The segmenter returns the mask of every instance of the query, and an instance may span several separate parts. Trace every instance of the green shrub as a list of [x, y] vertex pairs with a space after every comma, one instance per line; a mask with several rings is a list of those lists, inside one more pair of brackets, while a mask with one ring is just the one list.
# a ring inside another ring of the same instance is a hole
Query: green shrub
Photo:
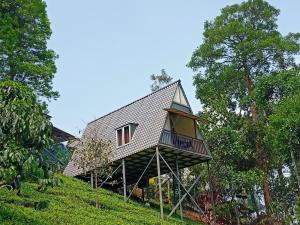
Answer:
[[46, 199], [45, 201], [41, 201], [36, 203], [35, 208], [35, 209], [39, 210], [43, 210], [48, 208], [49, 204], [49, 203]]
[[[70, 178], [62, 176], [57, 177], [63, 181], [61, 187], [56, 186], [42, 191], [38, 190], [39, 184], [24, 182], [21, 189], [21, 196], [16, 195], [16, 192], [4, 188], [0, 189], [0, 224], [30, 224], [39, 225], [62, 224], [60, 225], [69, 224], [75, 225], [90, 224], [96, 225], [98, 224], [117, 225], [130, 224], [134, 225], [141, 224], [148, 225], [161, 224], [159, 217], [159, 207], [148, 207], [141, 203], [130, 201], [125, 203], [122, 196], [104, 189], [98, 190], [100, 194], [101, 208], [96, 208], [92, 201], [95, 199], [97, 193], [86, 183], [74, 178]], [[163, 225], [184, 224], [200, 224], [189, 220], [181, 222], [178, 218], [174, 217], [162, 222]]]

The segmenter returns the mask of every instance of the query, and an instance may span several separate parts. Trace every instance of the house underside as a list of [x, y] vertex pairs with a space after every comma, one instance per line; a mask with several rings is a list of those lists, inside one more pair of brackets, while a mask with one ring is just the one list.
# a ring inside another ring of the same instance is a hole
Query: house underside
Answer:
[[[172, 169], [174, 171], [176, 171], [176, 161], [178, 165], [179, 170], [193, 166], [210, 160], [211, 158], [209, 154], [208, 154], [202, 141], [194, 139], [190, 139], [186, 137], [177, 135], [171, 135], [171, 133], [164, 131], [158, 145], [129, 156], [123, 159], [120, 159], [113, 162], [113, 170], [115, 170], [118, 166], [119, 168], [106, 183], [110, 186], [113, 181], [116, 188], [123, 186], [123, 177], [121, 165], [123, 160], [125, 161], [126, 173], [126, 181], [127, 185], [135, 184], [138, 180], [152, 158], [153, 158], [142, 178], [139, 183], [139, 187], [146, 187], [148, 178], [157, 177], [158, 172], [156, 160], [154, 156], [156, 152], [156, 148], [157, 146], [160, 153]], [[161, 162], [160, 169], [161, 175], [169, 173], [171, 172], [165, 163]], [[90, 172], [85, 175], [79, 175], [76, 177], [86, 180], [90, 180]], [[99, 180], [99, 184], [106, 178], [104, 177]], [[172, 144], [172, 137], [174, 138]]]

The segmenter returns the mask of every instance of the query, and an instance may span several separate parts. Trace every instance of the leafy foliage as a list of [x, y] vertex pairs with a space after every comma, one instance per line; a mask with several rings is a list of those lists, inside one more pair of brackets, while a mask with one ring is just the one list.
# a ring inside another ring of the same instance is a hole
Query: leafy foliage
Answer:
[[[209, 105], [210, 109], [217, 110], [216, 107], [229, 108], [240, 106], [242, 110], [246, 111], [249, 106], [249, 101], [247, 101], [247, 91], [245, 77], [247, 74], [254, 82], [257, 77], [266, 76], [274, 71], [294, 65], [293, 55], [299, 52], [299, 46], [298, 42], [300, 34], [290, 34], [284, 38], [277, 30], [277, 26], [276, 22], [279, 11], [264, 1], [260, 0], [250, 0], [239, 4], [228, 6], [221, 10], [221, 15], [217, 16], [214, 21], [206, 21], [204, 28], [204, 40], [202, 45], [195, 50], [188, 65], [192, 69], [199, 72], [195, 78], [194, 83], [197, 88], [196, 93], [198, 97], [204, 105]], [[221, 99], [222, 102], [218, 104]]]
[[25, 1], [21, 0], [0, 0], [0, 118], [0, 177], [1, 183], [13, 184], [15, 188], [20, 189], [21, 180], [27, 179], [41, 182], [41, 189], [45, 189], [45, 185], [57, 183], [55, 178], [51, 177], [51, 171], [41, 152], [51, 144], [51, 124], [46, 114], [47, 110], [46, 104], [40, 102], [45, 98], [49, 99], [58, 97], [58, 92], [52, 90], [52, 80], [56, 71], [55, 60], [57, 56], [54, 51], [47, 49], [47, 42], [51, 35], [50, 23], [47, 16], [45, 2], [42, 0]]
[[102, 140], [97, 131], [98, 130], [89, 130], [84, 134], [78, 143], [75, 149], [74, 156], [74, 162], [82, 169], [85, 174], [89, 171], [92, 171], [99, 176], [103, 176], [107, 175], [110, 171], [110, 165], [109, 156], [112, 151], [112, 145], [110, 141]]
[[[204, 41], [194, 52], [188, 66], [197, 73], [193, 80], [196, 87], [196, 96], [203, 105], [203, 115], [212, 123], [201, 126], [213, 155], [214, 186], [217, 190], [219, 205], [227, 204], [231, 201], [234, 206], [242, 192], [251, 197], [252, 202], [262, 202], [254, 196], [263, 196], [268, 216], [274, 216], [279, 215], [274, 206], [279, 199], [275, 194], [279, 184], [284, 184], [283, 180], [279, 182], [278, 170], [282, 170], [284, 166], [290, 166], [282, 161], [283, 151], [287, 158], [287, 148], [281, 148], [274, 142], [276, 137], [271, 135], [270, 121], [277, 120], [273, 124], [279, 123], [278, 119], [270, 117], [273, 113], [278, 113], [279, 109], [275, 110], [279, 102], [283, 101], [286, 95], [291, 95], [299, 91], [299, 74], [296, 69], [291, 69], [295, 66], [294, 55], [299, 53], [299, 33], [282, 36], [277, 29], [277, 18], [280, 12], [264, 0], [249, 0], [238, 4], [227, 6], [221, 10], [221, 14], [212, 21], [207, 21], [204, 26]], [[237, 214], [233, 209], [230, 213], [232, 218], [236, 217], [235, 224], [239, 219]], [[261, 212], [257, 204], [254, 208], [257, 218]], [[299, 138], [294, 132], [293, 141], [298, 142]], [[298, 108], [292, 107], [295, 114], [299, 115]], [[287, 140], [278, 139], [284, 146]], [[247, 208], [249, 204], [243, 203], [241, 207]], [[250, 218], [251, 210], [248, 210], [249, 214], [243, 215]], [[284, 107], [288, 107], [292, 102], [287, 102]], [[286, 190], [281, 188], [283, 197]], [[276, 199], [272, 204], [272, 197]], [[285, 111], [281, 115], [289, 112]], [[279, 131], [276, 135], [281, 135]]]
[[50, 23], [47, 16], [46, 9], [46, 3], [41, 0], [23, 1], [25, 0], [1, 0], [0, 5], [0, 80], [10, 80], [19, 82], [26, 86], [30, 87], [37, 95], [49, 98], [57, 98], [59, 93], [52, 90], [52, 80], [56, 71], [55, 60], [58, 56], [51, 50], [47, 49], [47, 41], [50, 37], [51, 34]]
[[161, 74], [159, 75], [152, 74], [150, 77], [150, 78], [153, 82], [153, 84], [151, 86], [151, 90], [152, 92], [156, 91], [164, 86], [168, 84], [172, 81], [173, 78], [167, 74], [165, 70], [163, 68], [161, 71]]
[[[270, 134], [275, 148], [280, 151], [284, 158], [286, 162], [290, 161], [290, 152], [300, 148], [299, 137], [300, 139], [300, 88], [298, 88], [299, 92], [293, 95], [288, 96], [284, 97], [274, 109], [273, 115], [270, 115], [269, 119], [271, 127], [270, 128]], [[300, 84], [300, 74], [297, 82]]]
[[63, 145], [65, 144], [60, 143], [56, 143], [43, 150], [43, 155], [47, 160], [48, 165], [55, 171], [63, 171], [67, 165], [70, 159], [71, 159], [72, 153], [68, 146]]
[[26, 177], [29, 177], [34, 180], [47, 176], [47, 171], [44, 167], [44, 160], [41, 154], [42, 150], [51, 143], [51, 124], [47, 115], [46, 114], [46, 106], [38, 102], [34, 93], [28, 88], [16, 82], [10, 81], [1, 81], [0, 84], [0, 146], [0, 180], [5, 183], [13, 183], [16, 188], [20, 188], [20, 181]]
[[[300, 77], [299, 68], [294, 68], [274, 74], [271, 76], [260, 78], [257, 82], [256, 87], [252, 97], [257, 103], [259, 109], [264, 109], [261, 113], [267, 125], [263, 128], [266, 134], [264, 140], [265, 146], [268, 146], [269, 156], [269, 167], [272, 172], [269, 177], [272, 190], [273, 202], [272, 209], [274, 216], [279, 216], [282, 218], [289, 218], [293, 213], [295, 202], [296, 194], [300, 189], [299, 164], [300, 159], [299, 150], [299, 129], [300, 125], [299, 123], [300, 109], [299, 110]], [[284, 176], [282, 172], [288, 170], [288, 176]]]

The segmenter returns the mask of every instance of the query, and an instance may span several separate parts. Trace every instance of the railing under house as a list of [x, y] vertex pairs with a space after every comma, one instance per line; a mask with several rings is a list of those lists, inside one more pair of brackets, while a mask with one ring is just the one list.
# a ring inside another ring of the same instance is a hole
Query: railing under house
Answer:
[[209, 155], [202, 140], [197, 139], [190, 137], [185, 136], [174, 133], [167, 130], [163, 130], [160, 140], [160, 143], [166, 145], [180, 149], [197, 153], [207, 156], [209, 156]]

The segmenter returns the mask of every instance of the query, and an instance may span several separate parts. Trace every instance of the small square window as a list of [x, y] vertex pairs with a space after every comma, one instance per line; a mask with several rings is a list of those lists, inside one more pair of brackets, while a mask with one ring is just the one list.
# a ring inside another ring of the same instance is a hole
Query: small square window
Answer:
[[117, 142], [118, 146], [121, 146], [122, 144], [122, 129], [118, 129], [120, 130], [117, 130]]
[[130, 125], [123, 126], [123, 127], [116, 130], [116, 136], [117, 146], [121, 146], [130, 142], [132, 138], [137, 125], [138, 124], [128, 124]]
[[124, 127], [124, 144], [125, 144], [129, 143], [130, 139], [129, 130], [129, 126], [125, 126], [127, 127]]

